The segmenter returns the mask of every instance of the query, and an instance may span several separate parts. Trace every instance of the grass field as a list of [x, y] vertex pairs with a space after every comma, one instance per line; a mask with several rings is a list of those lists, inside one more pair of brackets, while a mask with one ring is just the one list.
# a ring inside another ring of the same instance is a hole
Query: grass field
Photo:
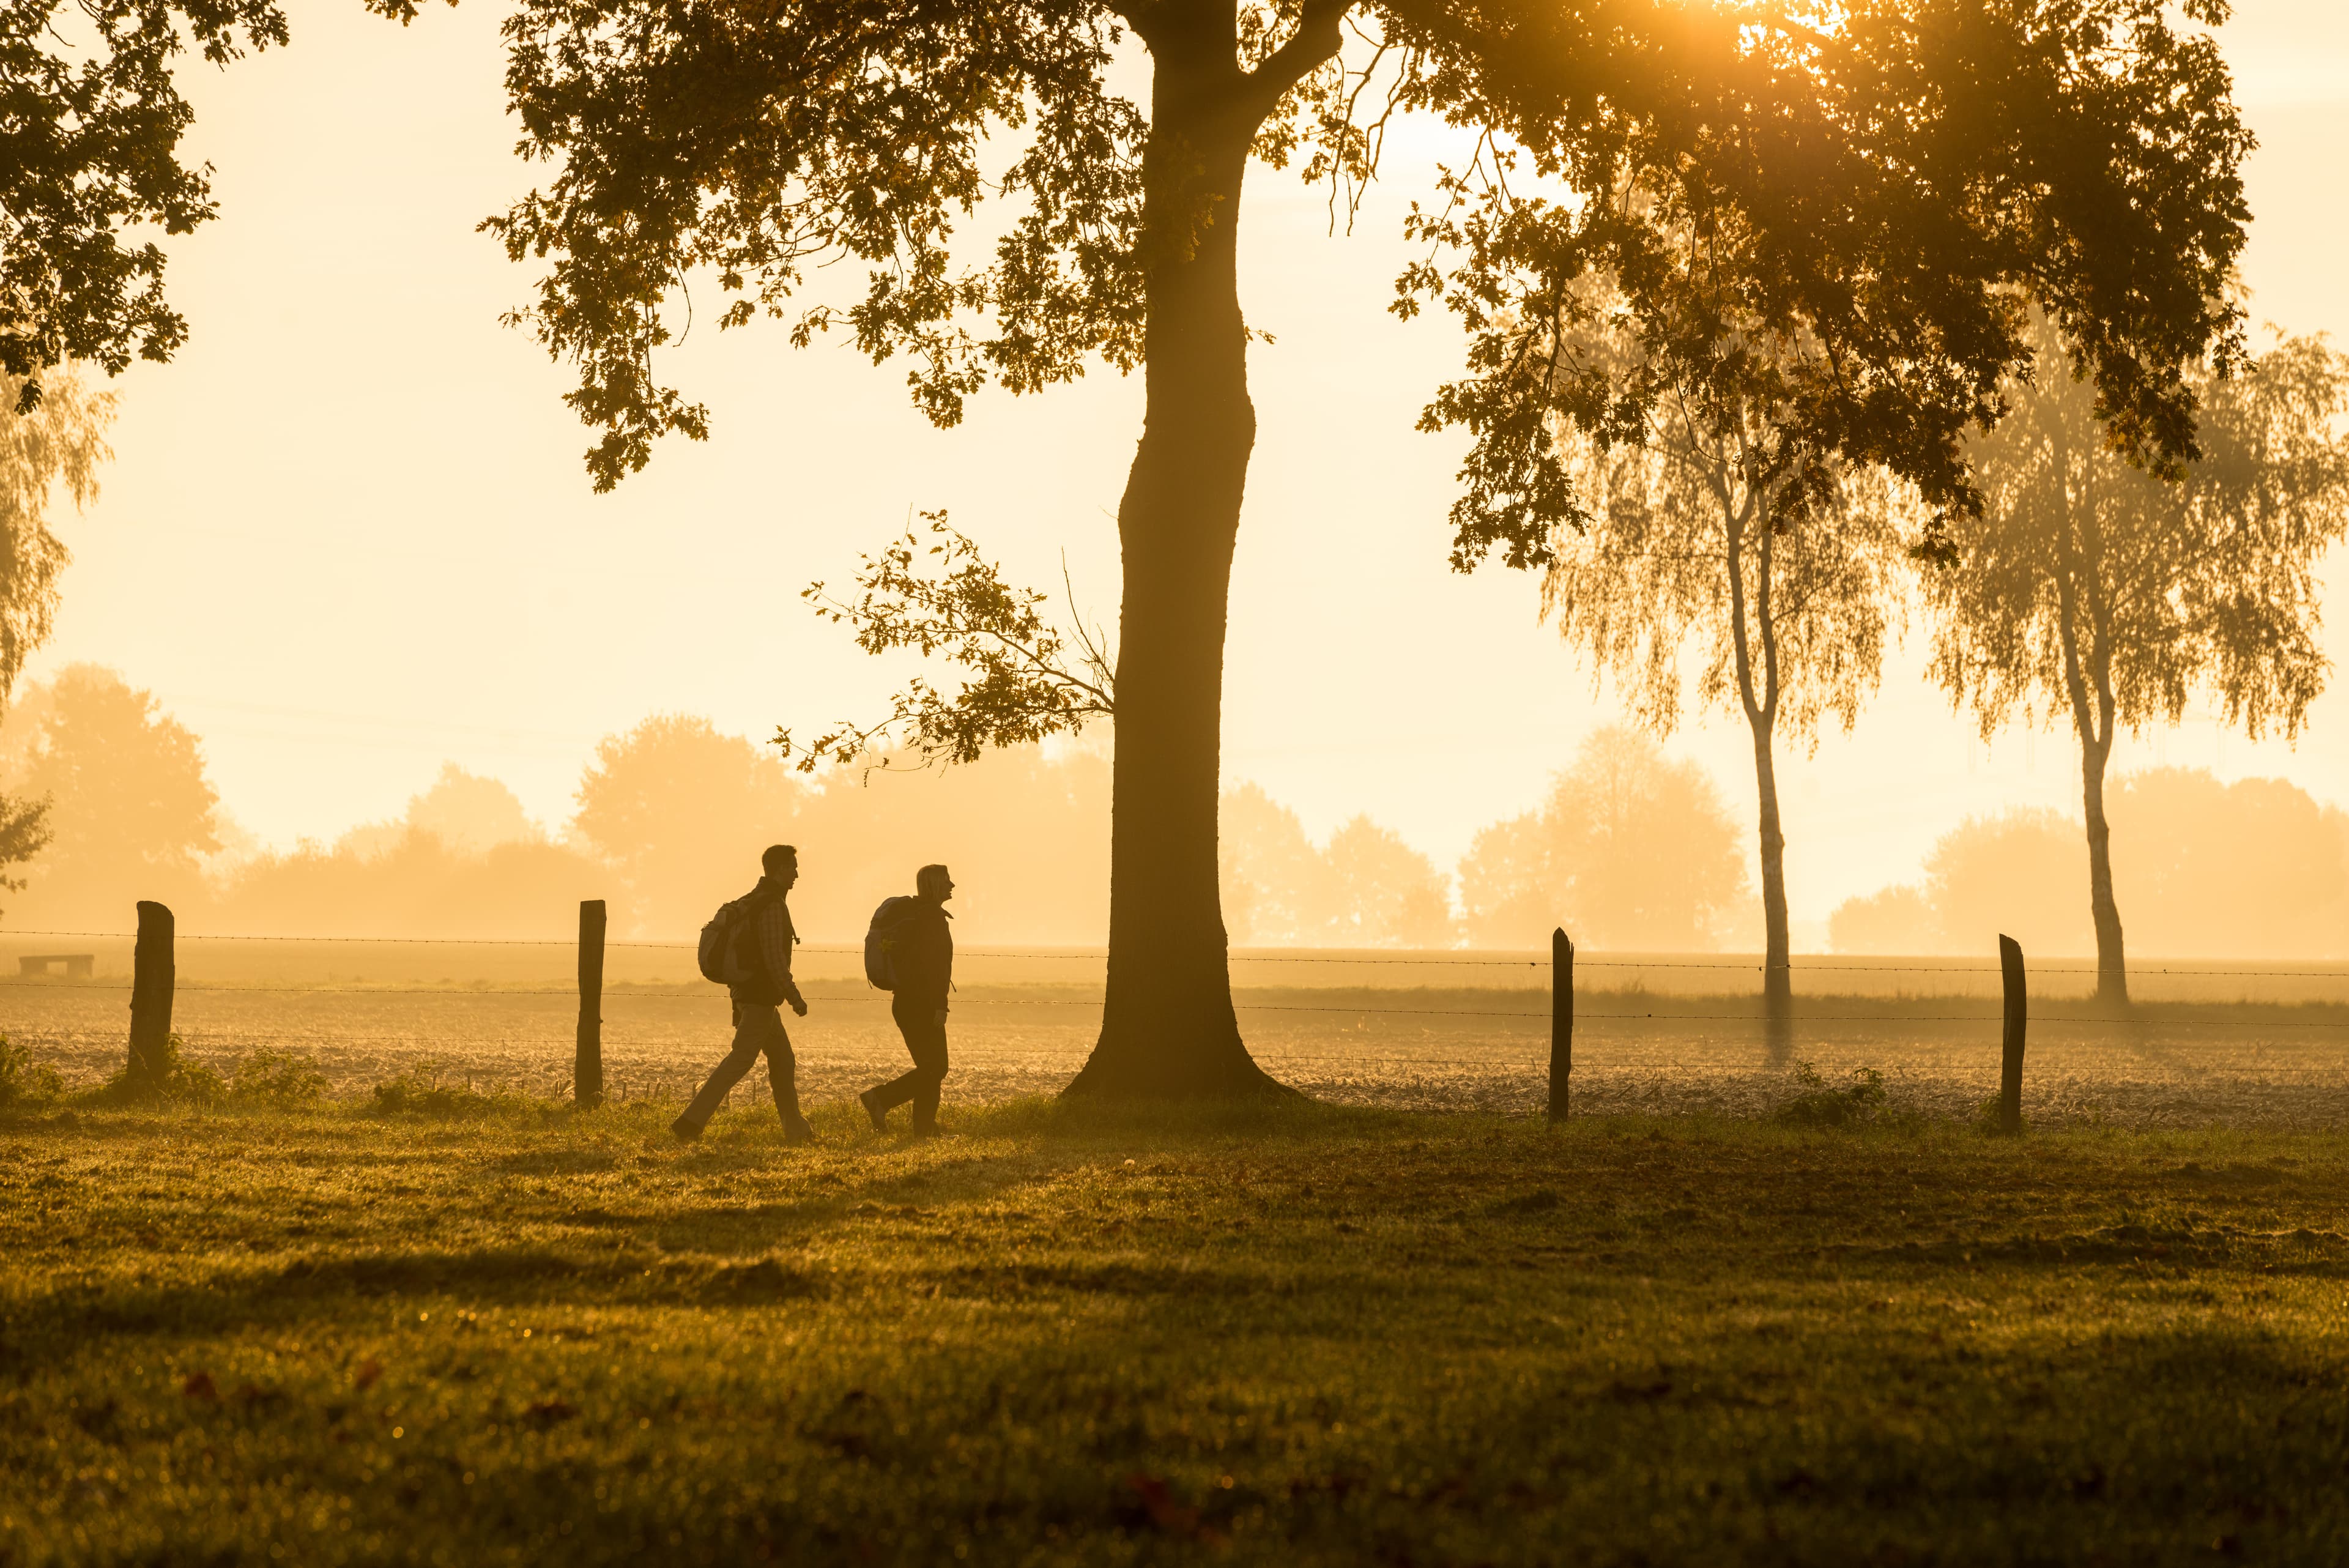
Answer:
[[1585, 1120], [1553, 1133], [1532, 1120], [1301, 1105], [1282, 1112], [1140, 1117], [1024, 1101], [959, 1110], [957, 1137], [917, 1146], [873, 1137], [828, 1106], [820, 1149], [785, 1150], [770, 1114], [727, 1113], [699, 1147], [674, 1146], [652, 1099], [588, 1115], [510, 1097], [443, 1120], [328, 1106], [309, 1112], [50, 1110], [0, 1117], [0, 1563], [1834, 1563], [2339, 1562], [2349, 1530], [2348, 1156], [2331, 1134], [2076, 1127], [2010, 1140], [1891, 1107], [1841, 1128], [1692, 1116]]

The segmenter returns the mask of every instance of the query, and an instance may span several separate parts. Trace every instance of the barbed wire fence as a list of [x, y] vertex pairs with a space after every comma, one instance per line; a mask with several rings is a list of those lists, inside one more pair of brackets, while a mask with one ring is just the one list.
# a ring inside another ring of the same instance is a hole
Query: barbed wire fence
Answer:
[[[1795, 1050], [1857, 1026], [1979, 1029], [1978, 1061], [2000, 1063], [2002, 1116], [2017, 1120], [2022, 1044], [2013, 989], [1973, 1010], [1951, 1007], [1953, 996], [1803, 996], [1792, 1016], [1770, 1016], [1759, 992], [1733, 997], [1713, 992], [1646, 993], [1638, 989], [1651, 974], [1710, 979], [1764, 974], [1754, 960], [1576, 955], [1568, 944], [1565, 961], [1456, 952], [1382, 955], [1238, 951], [1231, 956], [1236, 971], [1319, 974], [1337, 969], [1410, 977], [1417, 984], [1350, 987], [1343, 996], [1317, 1001], [1307, 985], [1262, 984], [1242, 990], [1234, 1002], [1237, 1013], [1345, 1039], [1356, 1050], [1296, 1049], [1294, 1040], [1250, 1041], [1268, 1071], [1349, 1084], [1370, 1099], [1383, 1078], [1411, 1101], [1417, 1079], [1432, 1074], [1479, 1074], [1518, 1109], [1547, 1087], [1552, 1116], [1567, 1114], [1575, 1029], [1587, 1025], [1674, 1030], [1692, 1025], [1733, 1025], [1778, 1047], [1767, 1064], [1783, 1080]], [[678, 1093], [709, 1067], [722, 1045], [728, 1020], [711, 1005], [727, 1000], [719, 988], [682, 989], [674, 981], [602, 982], [604, 952], [690, 953], [694, 942], [605, 938], [598, 928], [592, 948], [579, 940], [164, 932], [160, 982], [136, 961], [129, 981], [95, 976], [85, 954], [21, 954], [19, 977], [0, 980], [0, 993], [129, 992], [135, 1027], [111, 1031], [111, 1042], [134, 1052], [139, 998], [162, 996], [385, 999], [394, 998], [576, 1000], [580, 1008], [571, 1039], [547, 1033], [543, 1016], [529, 1020], [541, 1032], [517, 1034], [498, 1021], [470, 1020], [462, 1030], [435, 1032], [426, 1024], [298, 1030], [230, 1024], [219, 1030], [227, 1046], [366, 1046], [373, 1058], [429, 1060], [442, 1051], [523, 1054], [535, 1064], [523, 1078], [588, 1102]], [[453, 950], [572, 949], [581, 959], [581, 983], [370, 983], [334, 979], [308, 984], [177, 980], [174, 954], [179, 942]], [[2271, 1044], [2278, 1040], [2349, 1045], [2349, 1005], [2335, 996], [2267, 1003], [2253, 1014], [2219, 1015], [2221, 1003], [2165, 1003], [2127, 1012], [2088, 1005], [2038, 1007], [2030, 1023], [2159, 1042], [2179, 1035]], [[1061, 1030], [1062, 1057], [1102, 1004], [1098, 984], [1061, 979], [1030, 981], [982, 981], [967, 1008], [984, 1018], [996, 1009], [1019, 1009]], [[2349, 996], [2349, 965], [2326, 969], [2152, 963], [2130, 967], [2131, 981], [2334, 981]], [[1792, 965], [1802, 975], [1961, 977], [2008, 974], [2002, 965], [1945, 961], [1909, 963], [1823, 960]], [[0, 998], [0, 1025], [25, 1044], [68, 1047], [86, 1059], [109, 1044], [102, 1026], [46, 1031], [16, 1027], [15, 997]], [[968, 961], [980, 966], [1049, 964], [1065, 969], [1102, 962], [1099, 950], [1048, 951], [1015, 947], [966, 949]], [[847, 990], [813, 979], [805, 997], [812, 1007], [885, 1009], [892, 998], [881, 990]], [[670, 1064], [648, 1070], [639, 1049], [631, 1073], [607, 1076], [602, 1059], [605, 1027], [626, 1046], [659, 1045]], [[0, 937], [153, 944], [155, 932], [20, 929]], [[1056, 1074], [1064, 1080], [1082, 1060], [1081, 1044], [1071, 1060], [1040, 1061], [1055, 1053], [1027, 1050], [1016, 1077], [1040, 1088]], [[839, 1065], [871, 1069], [893, 1061], [885, 1012], [863, 1028], [866, 1048]], [[1573, 972], [1577, 968], [1632, 981], [1633, 988], [1593, 988], [1598, 1007], [1575, 1007]], [[1443, 1035], [1424, 1030], [1409, 1050], [1373, 1050], [1406, 1021], [1444, 1021]], [[1522, 971], [1523, 987], [1495, 972], [1472, 987], [1430, 985], [1463, 971]], [[1473, 990], [1494, 990], [1495, 1003], [1546, 991], [1543, 1006], [1474, 1005]], [[2090, 980], [2094, 965], [2036, 965], [2036, 976]], [[36, 975], [31, 970], [78, 959], [88, 978]], [[1043, 983], [1080, 994], [1040, 996], [1001, 995], [1000, 991]], [[854, 958], [860, 947], [807, 943], [802, 954]], [[2278, 1016], [2312, 1004], [2327, 1017]], [[1610, 1070], [1585, 1052], [1584, 1072]], [[560, 1053], [574, 1054], [564, 1074]]]

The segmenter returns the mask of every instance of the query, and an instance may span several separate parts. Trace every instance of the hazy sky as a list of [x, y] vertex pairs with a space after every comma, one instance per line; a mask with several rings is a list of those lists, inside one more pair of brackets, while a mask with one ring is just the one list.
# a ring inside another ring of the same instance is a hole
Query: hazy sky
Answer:
[[[902, 669], [866, 659], [797, 599], [811, 577], [842, 579], [915, 508], [941, 507], [1030, 582], [1057, 582], [1063, 547], [1087, 612], [1115, 625], [1115, 508], [1139, 425], [1140, 384], [1105, 374], [1037, 399], [980, 398], [962, 429], [936, 432], [908, 405], [899, 368], [874, 369], [843, 344], [795, 354], [776, 330], [698, 331], [665, 365], [715, 416], [709, 443], [671, 442], [615, 496], [592, 495], [579, 461], [588, 436], [558, 400], [570, 379], [496, 318], [533, 281], [473, 227], [542, 175], [511, 157], [493, 5], [472, 1], [400, 30], [345, 0], [293, 0], [294, 47], [215, 75], [193, 67], [194, 152], [215, 162], [222, 219], [174, 248], [170, 286], [194, 334], [176, 363], [131, 372], [100, 504], [62, 529], [75, 551], [57, 639], [31, 672], [92, 659], [153, 690], [201, 735], [228, 810], [278, 845], [395, 813], [450, 760], [506, 779], [543, 820], [561, 822], [594, 741], [658, 709], [699, 712], [750, 734], [873, 711]], [[1428, 140], [1399, 157], [1352, 238], [1329, 238], [1321, 195], [1260, 169], [1243, 221], [1243, 296], [1253, 324], [1277, 336], [1252, 361], [1261, 427], [1235, 577], [1225, 768], [1295, 806], [1317, 834], [1367, 810], [1449, 866], [1481, 825], [1531, 805], [1582, 734], [1618, 711], [1536, 618], [1536, 582], [1497, 567], [1461, 578], [1444, 566], [1458, 437], [1415, 434], [1416, 412], [1459, 358], [1450, 324], [1386, 317], [1405, 203], [1426, 189]], [[1986, 748], [1920, 678], [1916, 637], [1854, 736], [1781, 762], [1795, 915], [1816, 921], [1845, 896], [1912, 875], [1934, 838], [1965, 815], [2022, 803], [2077, 808], [2076, 753], [2066, 732], [2008, 735]], [[2333, 0], [2243, 0], [2224, 36], [2256, 133], [2248, 277], [2259, 317], [2349, 337], [2342, 169], [2349, 164], [2349, 6]], [[2349, 689], [2337, 679], [2297, 750], [2224, 735], [2205, 717], [2119, 745], [2116, 769], [2165, 763], [2291, 778], [2322, 797], [2349, 804]], [[1751, 816], [1751, 757], [1743, 723], [1714, 718], [1672, 742], [1709, 765], [1742, 818]], [[2330, 652], [2349, 666], [2349, 566], [2334, 561]]]

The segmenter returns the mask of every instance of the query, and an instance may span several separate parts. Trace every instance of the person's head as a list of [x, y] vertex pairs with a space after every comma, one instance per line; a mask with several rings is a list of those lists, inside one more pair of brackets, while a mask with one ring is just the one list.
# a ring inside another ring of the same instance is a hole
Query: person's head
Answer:
[[922, 866], [916, 872], [916, 892], [922, 898], [941, 904], [952, 896], [955, 886], [946, 866], [938, 864]]
[[761, 856], [762, 869], [767, 877], [780, 880], [786, 888], [795, 882], [798, 872], [797, 852], [794, 846], [779, 844], [769, 846]]

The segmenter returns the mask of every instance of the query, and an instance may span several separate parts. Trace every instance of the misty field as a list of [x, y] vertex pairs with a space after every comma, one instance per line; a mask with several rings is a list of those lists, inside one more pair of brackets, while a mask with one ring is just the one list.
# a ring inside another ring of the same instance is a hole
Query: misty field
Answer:
[[[1829, 1082], [1878, 1072], [1890, 1110], [1963, 1120], [1997, 1087], [1999, 981], [1992, 960], [1798, 960], [1798, 1014], [1790, 1046], [1773, 1047], [1763, 1029], [1754, 962], [1731, 955], [1587, 955], [1578, 962], [1575, 1106], [1595, 1114], [1771, 1115], [1796, 1093], [1802, 1064]], [[568, 944], [182, 940], [174, 1023], [191, 1057], [224, 1071], [254, 1049], [292, 1052], [316, 1060], [335, 1096], [365, 1097], [376, 1083], [421, 1070], [458, 1085], [550, 1096], [568, 1092], [577, 1004]], [[2132, 977], [2138, 1005], [2123, 1016], [2095, 1010], [2085, 960], [2035, 965], [2024, 1108], [2034, 1124], [2332, 1127], [2349, 1123], [2349, 964], [2149, 962]], [[1275, 1075], [1324, 1100], [1406, 1108], [1525, 1114], [1545, 1104], [1549, 1009], [1547, 961], [1534, 955], [1268, 952], [1235, 958], [1236, 996], [1251, 1048]], [[1097, 1029], [1102, 965], [1099, 953], [975, 949], [962, 954], [947, 1105], [1055, 1093], [1081, 1065]], [[686, 1097], [722, 1052], [730, 1032], [725, 994], [698, 978], [681, 944], [613, 947], [603, 1012], [606, 1088], [616, 1098]], [[93, 977], [0, 980], [0, 1031], [73, 1084], [92, 1085], [122, 1064], [128, 1012], [128, 942], [82, 941], [98, 961]], [[812, 1016], [789, 1022], [809, 1103], [840, 1102], [906, 1063], [882, 994], [866, 986], [849, 949], [812, 943], [799, 959]], [[71, 940], [17, 937], [0, 941], [0, 971], [21, 951], [63, 950]], [[763, 1068], [735, 1090], [735, 1107], [764, 1106]]]
[[836, 1105], [818, 1111], [821, 1147], [786, 1150], [768, 1116], [726, 1116], [699, 1147], [675, 1146], [651, 1101], [587, 1114], [513, 1099], [455, 1122], [358, 1110], [74, 1111], [0, 1116], [0, 1189], [10, 1240], [0, 1271], [0, 1561], [12, 1563], [2044, 1563], [2333, 1562], [2349, 1530], [2344, 1152], [2329, 1135], [2078, 1127], [2013, 1140], [1916, 1117], [1822, 1130], [1707, 1116], [1590, 1119], [1555, 1132], [1530, 1119], [1332, 1107], [1141, 1118], [1027, 1101], [961, 1111], [958, 1136], [924, 1145], [875, 1137]]

